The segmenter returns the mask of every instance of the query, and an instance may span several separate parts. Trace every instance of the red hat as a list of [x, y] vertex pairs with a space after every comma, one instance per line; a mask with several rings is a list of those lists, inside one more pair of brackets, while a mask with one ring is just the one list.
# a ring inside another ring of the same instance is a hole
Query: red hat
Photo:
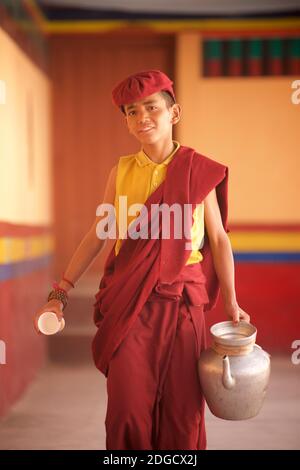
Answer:
[[175, 95], [172, 86], [173, 82], [162, 72], [158, 70], [147, 70], [149, 71], [144, 71], [131, 75], [116, 85], [112, 92], [112, 96], [113, 102], [116, 106], [120, 107], [126, 104], [129, 104], [146, 97], [154, 93], [161, 91], [168, 91], [175, 101]]

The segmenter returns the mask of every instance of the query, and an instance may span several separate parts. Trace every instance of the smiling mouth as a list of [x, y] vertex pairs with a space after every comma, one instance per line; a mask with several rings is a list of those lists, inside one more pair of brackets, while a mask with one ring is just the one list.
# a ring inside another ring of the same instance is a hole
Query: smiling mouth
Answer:
[[138, 131], [138, 133], [146, 133], [154, 129], [152, 126], [151, 128], [149, 128], [143, 129]]

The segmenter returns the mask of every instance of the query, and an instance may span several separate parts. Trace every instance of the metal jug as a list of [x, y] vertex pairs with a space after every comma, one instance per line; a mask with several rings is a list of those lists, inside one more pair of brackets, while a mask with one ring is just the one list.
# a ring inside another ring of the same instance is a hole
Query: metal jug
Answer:
[[270, 355], [255, 343], [257, 330], [253, 325], [242, 320], [235, 326], [231, 320], [214, 324], [210, 330], [213, 339], [212, 346], [202, 352], [198, 361], [198, 369], [201, 387], [209, 409], [217, 417], [229, 420], [242, 420], [257, 416], [262, 406], [269, 381], [270, 371]]

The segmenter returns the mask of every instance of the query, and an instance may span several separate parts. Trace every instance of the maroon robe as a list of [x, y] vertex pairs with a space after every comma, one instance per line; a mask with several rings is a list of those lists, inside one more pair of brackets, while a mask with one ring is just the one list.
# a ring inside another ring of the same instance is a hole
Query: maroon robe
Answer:
[[[170, 239], [161, 238], [162, 228], [161, 216], [159, 220], [159, 238], [137, 239], [128, 238], [123, 240], [120, 250], [116, 257], [114, 246], [107, 259], [94, 306], [94, 322], [98, 328], [92, 342], [92, 354], [96, 366], [107, 378], [110, 359], [122, 342], [153, 291], [163, 291], [174, 283], [184, 268], [191, 253], [191, 249], [186, 249], [186, 243], [192, 241], [184, 236], [180, 239], [174, 239], [173, 232], [174, 219], [171, 215], [171, 222]], [[181, 146], [168, 166], [165, 180], [159, 186], [149, 197], [145, 203], [149, 214], [140, 221], [139, 228], [150, 226], [151, 210], [151, 204], [167, 204], [169, 207], [176, 203], [182, 207], [182, 214], [184, 204], [192, 204], [192, 212], [197, 204], [201, 203], [211, 190], [215, 187], [224, 229], [228, 232], [227, 224], [228, 206], [228, 167], [198, 153], [189, 147]], [[205, 232], [204, 246], [201, 250], [204, 259], [200, 262], [204, 276], [203, 280], [191, 284], [191, 291], [196, 296], [199, 291], [199, 303], [203, 302], [203, 288], [204, 282], [209, 301], [204, 306], [204, 311], [211, 310], [216, 304], [219, 293], [219, 283], [214, 267], [209, 241]], [[193, 222], [191, 217], [189, 222], [191, 227]]]
[[185, 266], [173, 284], [158, 284], [153, 290], [126, 336], [111, 358], [107, 380], [107, 411], [105, 420], [106, 436], [106, 449], [113, 450], [152, 450], [181, 449], [202, 450], [206, 449], [205, 402], [198, 375], [198, 362], [201, 352], [206, 349], [205, 316], [203, 312], [203, 306], [208, 299], [204, 284], [204, 278], [200, 263], [194, 263]]

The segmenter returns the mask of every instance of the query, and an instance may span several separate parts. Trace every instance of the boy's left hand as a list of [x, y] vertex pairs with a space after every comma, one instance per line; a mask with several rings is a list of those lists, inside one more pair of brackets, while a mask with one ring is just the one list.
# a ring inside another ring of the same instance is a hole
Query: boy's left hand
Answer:
[[232, 320], [235, 325], [237, 325], [240, 320], [243, 320], [249, 323], [250, 323], [250, 316], [242, 309], [241, 309], [237, 303], [233, 304], [225, 304], [224, 306], [225, 312], [230, 319]]

